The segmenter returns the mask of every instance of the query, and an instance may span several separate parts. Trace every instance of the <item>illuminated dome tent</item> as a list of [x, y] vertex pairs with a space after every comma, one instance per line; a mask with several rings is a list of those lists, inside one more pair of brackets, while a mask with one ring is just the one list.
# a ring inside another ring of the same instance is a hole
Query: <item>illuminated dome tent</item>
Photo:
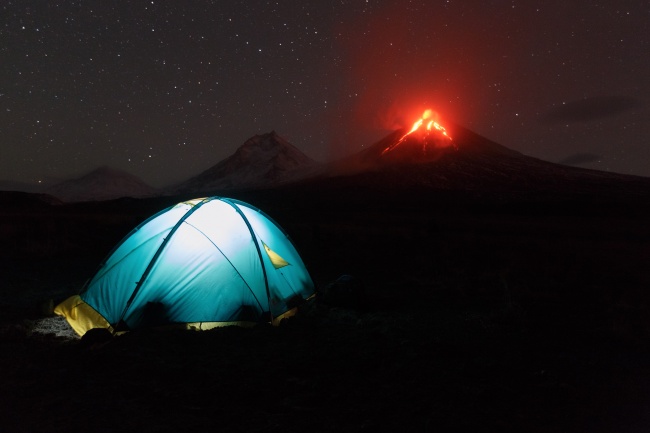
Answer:
[[293, 312], [296, 305], [314, 294], [314, 284], [291, 240], [279, 226], [259, 209], [241, 201], [219, 197], [210, 197], [183, 202], [166, 209], [143, 222], [118, 244], [80, 294], [67, 299], [56, 307], [55, 312], [64, 316], [76, 332], [81, 335], [93, 328], [107, 328], [112, 332], [155, 326], [178, 324], [195, 329], [207, 329], [218, 326], [271, 322], [276, 323]]

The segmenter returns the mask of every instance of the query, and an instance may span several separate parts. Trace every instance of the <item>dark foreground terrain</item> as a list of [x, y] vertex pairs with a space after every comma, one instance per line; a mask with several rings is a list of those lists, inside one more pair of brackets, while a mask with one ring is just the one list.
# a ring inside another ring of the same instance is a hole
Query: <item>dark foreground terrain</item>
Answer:
[[176, 198], [75, 205], [51, 205], [30, 197], [5, 197], [3, 208], [0, 313], [0, 432], [179, 432], [183, 431], [272, 432], [440, 431], [503, 432], [646, 432], [650, 430], [650, 207], [645, 199], [621, 201], [585, 196], [553, 200], [529, 197], [516, 199], [437, 196], [403, 196], [359, 202], [323, 192], [319, 200], [296, 191], [254, 193], [238, 197], [262, 208], [290, 233], [320, 289], [344, 273], [367, 290], [364, 305], [354, 309], [323, 304], [318, 298], [278, 327], [230, 328], [201, 332], [143, 330], [105, 341], [64, 337], [36, 332], [48, 307], [42, 303], [51, 297], [55, 303], [76, 292], [115, 243], [144, 218], [174, 202]]

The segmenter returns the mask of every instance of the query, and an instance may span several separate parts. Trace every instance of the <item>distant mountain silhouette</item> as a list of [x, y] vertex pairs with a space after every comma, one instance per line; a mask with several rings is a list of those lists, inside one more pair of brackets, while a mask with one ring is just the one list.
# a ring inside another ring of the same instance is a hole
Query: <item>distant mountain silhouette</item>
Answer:
[[10, 213], [16, 211], [21, 212], [27, 209], [39, 209], [54, 206], [63, 205], [62, 201], [55, 197], [47, 194], [18, 191], [0, 191], [0, 207], [4, 213]]
[[31, 193], [39, 193], [43, 191], [44, 187], [40, 184], [35, 184], [31, 183], [8, 180], [0, 180], [0, 191], [17, 191]]
[[258, 188], [269, 188], [297, 180], [306, 176], [316, 170], [319, 164], [308, 157], [274, 131], [260, 135], [255, 135], [238, 148], [234, 154], [194, 177], [184, 182], [175, 188], [176, 192], [182, 193], [193, 192], [201, 193]]
[[125, 197], [132, 197], [136, 198], [152, 196], [156, 194], [156, 189], [150, 186], [137, 177], [127, 172], [111, 168], [105, 166], [96, 169], [89, 173], [78, 178], [64, 181], [47, 188], [46, 192], [66, 202], [99, 201], [115, 199]]

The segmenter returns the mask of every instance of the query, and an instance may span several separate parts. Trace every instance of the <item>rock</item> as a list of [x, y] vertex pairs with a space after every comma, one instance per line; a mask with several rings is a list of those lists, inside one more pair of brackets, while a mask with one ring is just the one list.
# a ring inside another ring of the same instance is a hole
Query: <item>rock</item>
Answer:
[[321, 301], [329, 306], [356, 309], [362, 309], [365, 305], [365, 285], [361, 281], [354, 277], [346, 274], [341, 276], [320, 290], [318, 295]]

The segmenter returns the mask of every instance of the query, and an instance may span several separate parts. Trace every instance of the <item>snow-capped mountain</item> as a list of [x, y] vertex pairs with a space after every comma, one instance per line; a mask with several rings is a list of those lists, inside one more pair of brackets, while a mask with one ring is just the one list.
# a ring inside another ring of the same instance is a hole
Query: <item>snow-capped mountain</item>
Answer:
[[290, 143], [272, 130], [269, 134], [255, 135], [238, 148], [234, 154], [175, 188], [177, 192], [211, 192], [225, 190], [260, 188], [269, 188], [290, 182], [304, 177], [316, 170], [319, 164], [307, 156]]
[[61, 182], [48, 188], [47, 193], [67, 202], [98, 201], [108, 200], [126, 197], [131, 197], [138, 198], [152, 196], [156, 194], [156, 189], [150, 186], [137, 177], [127, 172], [103, 166], [81, 177]]

